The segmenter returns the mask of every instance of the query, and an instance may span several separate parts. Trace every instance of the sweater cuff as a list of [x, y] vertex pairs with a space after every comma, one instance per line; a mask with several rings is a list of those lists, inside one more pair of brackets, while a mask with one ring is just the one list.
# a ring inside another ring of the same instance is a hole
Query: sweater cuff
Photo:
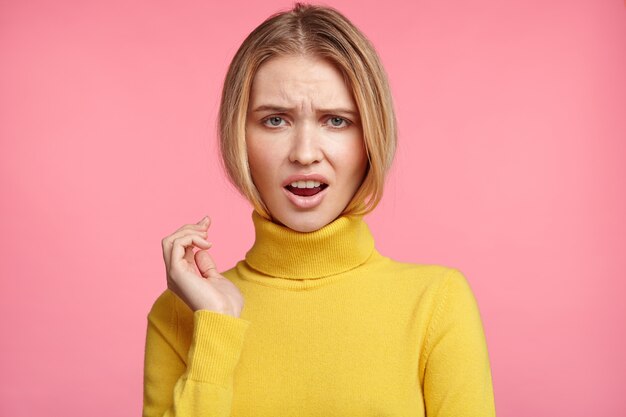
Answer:
[[208, 310], [196, 310], [194, 314], [194, 330], [192, 340], [188, 354], [188, 378], [193, 380], [212, 383], [227, 387], [231, 386], [235, 368], [239, 360], [247, 330], [250, 324], [247, 320]]

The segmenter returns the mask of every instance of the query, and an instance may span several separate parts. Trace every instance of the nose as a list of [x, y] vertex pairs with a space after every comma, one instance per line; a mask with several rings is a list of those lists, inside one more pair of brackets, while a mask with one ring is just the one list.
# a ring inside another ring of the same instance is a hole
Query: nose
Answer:
[[294, 163], [298, 163], [302, 165], [308, 165], [319, 162], [323, 159], [323, 152], [321, 146], [320, 139], [316, 131], [315, 127], [305, 123], [294, 130], [294, 134], [292, 138], [289, 160]]

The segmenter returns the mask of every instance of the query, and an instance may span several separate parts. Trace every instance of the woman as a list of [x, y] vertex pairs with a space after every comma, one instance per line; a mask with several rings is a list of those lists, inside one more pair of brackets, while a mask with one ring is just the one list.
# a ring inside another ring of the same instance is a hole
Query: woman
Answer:
[[396, 141], [395, 117], [385, 73], [371, 44], [344, 16], [330, 8], [297, 4], [292, 11], [273, 15], [250, 34], [234, 57], [225, 80], [220, 110], [221, 152], [230, 179], [254, 207], [255, 242], [242, 261], [221, 275], [207, 251], [208, 218], [182, 227], [162, 241], [168, 288], [156, 301], [148, 317], [144, 381], [144, 416], [495, 416], [489, 360], [479, 311], [468, 283], [459, 271], [447, 267], [398, 263], [378, 253], [364, 217], [381, 199], [384, 178], [393, 157]]

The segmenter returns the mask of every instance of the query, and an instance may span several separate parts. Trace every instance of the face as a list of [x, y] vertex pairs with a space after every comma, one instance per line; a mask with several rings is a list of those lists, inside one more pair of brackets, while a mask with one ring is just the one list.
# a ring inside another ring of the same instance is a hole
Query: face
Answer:
[[337, 218], [349, 203], [362, 182], [366, 171], [367, 161], [358, 111], [350, 90], [344, 81], [341, 72], [328, 61], [313, 57], [289, 56], [272, 58], [260, 66], [253, 81], [246, 123], [246, 138], [248, 157], [252, 178], [263, 200], [274, 220], [296, 231], [308, 232], [320, 229]]

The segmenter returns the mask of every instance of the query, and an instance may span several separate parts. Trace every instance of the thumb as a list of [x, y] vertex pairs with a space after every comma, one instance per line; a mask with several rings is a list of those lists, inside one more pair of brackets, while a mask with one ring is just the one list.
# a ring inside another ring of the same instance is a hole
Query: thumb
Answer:
[[216, 268], [215, 263], [212, 258], [206, 250], [198, 250], [194, 256], [195, 262], [199, 270], [203, 277], [207, 278], [214, 277], [219, 274]]

